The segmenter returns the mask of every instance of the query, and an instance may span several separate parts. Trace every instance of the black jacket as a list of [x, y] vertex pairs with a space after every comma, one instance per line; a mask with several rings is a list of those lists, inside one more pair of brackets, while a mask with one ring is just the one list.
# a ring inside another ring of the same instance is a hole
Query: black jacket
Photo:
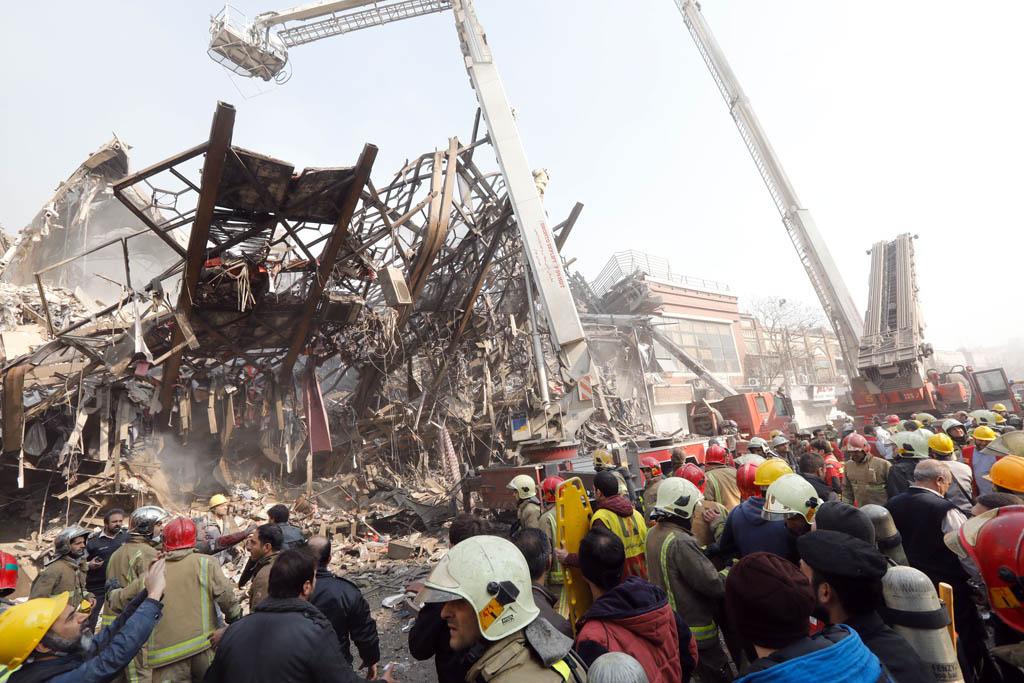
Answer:
[[282, 532], [283, 539], [282, 544], [282, 551], [304, 546], [306, 544], [306, 540], [300, 528], [288, 523], [283, 523], [278, 525]]
[[912, 486], [905, 492], [890, 499], [885, 506], [889, 511], [897, 530], [901, 534], [903, 546], [911, 566], [927, 574], [935, 583], [947, 582], [955, 588], [965, 583], [968, 577], [957, 556], [945, 545], [942, 524], [949, 510], [954, 509], [953, 503], [929, 490], [920, 487]]
[[815, 475], [803, 474], [802, 472], [800, 476], [814, 487], [817, 496], [824, 502], [839, 500], [836, 493], [832, 487], [824, 481]]
[[427, 660], [434, 657], [438, 683], [463, 683], [471, 665], [463, 657], [463, 653], [455, 652], [450, 646], [450, 631], [440, 615], [445, 603], [427, 603], [418, 614], [409, 635], [409, 651], [416, 660]]
[[537, 584], [532, 584], [532, 591], [535, 604], [540, 611], [540, 617], [545, 619], [558, 631], [562, 633], [571, 639], [574, 637], [570, 623], [555, 610], [554, 607], [556, 600], [555, 596], [544, 587]]
[[316, 573], [316, 585], [309, 601], [323, 613], [334, 627], [344, 658], [351, 664], [353, 660], [349, 644], [351, 638], [360, 654], [362, 668], [379, 662], [380, 654], [378, 632], [367, 602], [357, 587], [349, 581], [336, 576], [324, 568], [319, 568]]
[[104, 560], [104, 564], [96, 569], [90, 569], [87, 573], [86, 586], [87, 590], [97, 596], [105, 595], [106, 569], [106, 563], [117, 548], [124, 544], [128, 538], [128, 532], [122, 528], [113, 538], [106, 537], [101, 530], [89, 537], [86, 542], [87, 556], [89, 560], [99, 557]]
[[849, 617], [845, 623], [857, 632], [866, 646], [875, 654], [891, 674], [894, 679], [900, 683], [935, 683], [935, 679], [931, 672], [931, 668], [924, 663], [906, 640], [884, 623], [878, 614], [873, 611], [865, 615]]
[[363, 680], [342, 657], [338, 641], [331, 624], [315, 606], [300, 598], [280, 599], [268, 597], [259, 603], [251, 614], [232, 624], [226, 630], [204, 679], [208, 683], [244, 681], [248, 683], [275, 683], [306, 682], [355, 683]]
[[913, 482], [913, 473], [920, 459], [914, 458], [896, 457], [892, 462], [886, 481], [886, 493], [890, 499], [906, 491]]

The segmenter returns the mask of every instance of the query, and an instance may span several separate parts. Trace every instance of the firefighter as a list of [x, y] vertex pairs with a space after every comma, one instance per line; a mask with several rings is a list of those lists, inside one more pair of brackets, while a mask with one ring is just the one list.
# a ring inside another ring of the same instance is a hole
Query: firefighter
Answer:
[[704, 555], [698, 540], [694, 537], [691, 525], [697, 515], [703, 496], [698, 488], [687, 478], [671, 478], [661, 486], [652, 513], [658, 523], [647, 536], [646, 551], [649, 580], [667, 593], [670, 606], [684, 618], [695, 638], [699, 653], [696, 672], [703, 683], [732, 681], [728, 665], [728, 658], [722, 646], [714, 616], [721, 608], [725, 590], [724, 578]]
[[861, 434], [851, 433], [844, 442], [844, 448], [849, 458], [845, 463], [842, 501], [859, 506], [867, 504], [875, 504], [884, 505], [888, 498], [885, 488], [888, 473], [891, 465], [888, 461], [872, 455], [868, 450], [866, 439]]
[[1005, 456], [993, 465], [990, 472], [983, 477], [995, 491], [1020, 495], [1024, 495], [1024, 457], [1016, 456]]
[[755, 483], [757, 469], [760, 463], [748, 463], [740, 466], [737, 472], [737, 484], [741, 496], [741, 500], [745, 500], [751, 497], [758, 497], [760, 494], [760, 489]]
[[555, 557], [555, 550], [560, 547], [557, 519], [556, 498], [558, 487], [565, 481], [559, 476], [548, 476], [542, 483], [541, 488], [545, 504], [549, 507], [540, 517], [540, 529], [548, 539], [551, 547], [552, 566], [547, 575], [547, 587], [555, 596], [561, 596], [564, 579], [564, 571], [562, 566]]
[[918, 432], [900, 432], [893, 435], [893, 440], [895, 455], [886, 478], [886, 494], [890, 498], [906, 491], [913, 481], [913, 474], [918, 462], [926, 457], [917, 452], [916, 444], [920, 439]]
[[84, 561], [86, 540], [89, 534], [88, 530], [73, 524], [59, 532], [54, 542], [55, 556], [38, 575], [31, 588], [30, 598], [53, 597], [65, 592], [70, 592], [70, 604], [78, 605], [84, 600], [95, 601], [86, 589], [87, 565]]
[[767, 488], [761, 516], [769, 520], [782, 520], [791, 534], [801, 536], [809, 532], [816, 513], [823, 502], [816, 494], [814, 486], [798, 474], [790, 473], [779, 477]]
[[613, 459], [611, 455], [607, 450], [598, 448], [592, 454], [594, 468], [596, 472], [608, 469], [614, 469], [615, 467]]
[[953, 419], [947, 419], [942, 422], [942, 431], [951, 438], [956, 448], [958, 458], [962, 459], [961, 451], [967, 444], [967, 436], [965, 427], [959, 420]]
[[[165, 554], [167, 594], [173, 598], [165, 603], [163, 615], [149, 640], [145, 667], [153, 681], [201, 681], [213, 658], [212, 647], [219, 641], [224, 629], [218, 630], [218, 619], [214, 606], [218, 606], [228, 625], [241, 617], [241, 609], [231, 584], [214, 558], [195, 552], [197, 531], [194, 521], [181, 517], [170, 520], [164, 527], [163, 548]], [[116, 609], [121, 609], [145, 588], [140, 577], [127, 587], [112, 591], [107, 598]]]
[[767, 551], [795, 561], [796, 551], [794, 538], [788, 531], [784, 522], [764, 519], [762, 512], [764, 505], [763, 493], [778, 477], [793, 473], [785, 462], [778, 459], [768, 459], [756, 468], [754, 483], [759, 489], [759, 495], [750, 497], [730, 512], [720, 541], [708, 547], [707, 554], [712, 557], [721, 556], [727, 558], [744, 556], [754, 552]]
[[952, 439], [946, 434], [936, 434], [929, 439], [929, 450], [931, 458], [945, 462], [949, 467], [953, 477], [952, 484], [946, 494], [946, 498], [952, 502], [960, 511], [969, 516], [973, 505], [972, 480], [971, 468], [967, 465], [954, 459], [954, 445]]
[[658, 488], [665, 478], [662, 474], [661, 466], [657, 459], [652, 456], [646, 456], [640, 460], [640, 468], [646, 479], [646, 485], [642, 495], [645, 512], [653, 508], [654, 502], [656, 498]]
[[720, 503], [729, 511], [740, 503], [740, 496], [736, 481], [736, 469], [727, 464], [727, 451], [719, 445], [715, 445], [708, 448], [706, 453], [705, 468], [707, 479], [705, 490], [705, 498], [710, 501]]
[[537, 496], [537, 484], [534, 478], [525, 474], [521, 474], [512, 478], [506, 488], [511, 492], [517, 506], [517, 528], [541, 528], [540, 522], [541, 510], [540, 502]]
[[768, 447], [768, 443], [764, 438], [754, 436], [750, 439], [747, 446], [747, 452], [753, 454], [759, 455], [767, 458], [769, 449]]
[[962, 454], [964, 461], [972, 470], [973, 478], [977, 485], [980, 494], [991, 492], [992, 488], [988, 481], [986, 476], [990, 471], [996, 461], [996, 456], [989, 453], [982, 453], [997, 436], [994, 430], [990, 426], [983, 425], [975, 428], [971, 434], [972, 444], [963, 447]]
[[1005, 404], [1000, 402], [993, 405], [991, 409], [993, 412], [1000, 416], [1005, 420], [1009, 418], [1009, 414]]
[[[239, 531], [230, 512], [230, 502], [224, 494], [216, 494], [209, 500], [209, 513], [202, 519], [203, 535], [211, 548], [220, 536]], [[233, 550], [231, 548], [218, 552], [214, 555], [222, 566], [232, 559]]]
[[692, 463], [688, 463], [676, 472], [676, 477], [684, 479], [693, 483], [701, 494], [701, 499], [692, 518], [691, 531], [701, 546], [706, 546], [720, 538], [724, 528], [724, 523], [730, 511], [720, 502], [705, 500], [704, 495], [707, 483], [707, 476], [698, 466]]
[[790, 441], [784, 436], [780, 435], [771, 440], [771, 446], [770, 455], [784, 460], [789, 467], [795, 471], [798, 469], [798, 465], [790, 449]]
[[572, 652], [572, 640], [558, 632], [545, 620], [536, 618], [540, 612], [533, 601], [530, 574], [525, 558], [510, 541], [493, 536], [474, 536], [457, 544], [444, 556], [425, 581], [418, 600], [424, 603], [444, 603], [442, 614], [449, 628], [451, 649], [464, 654], [464, 661], [470, 665], [465, 681], [530, 681], [534, 683], [562, 683], [586, 680], [583, 666]]

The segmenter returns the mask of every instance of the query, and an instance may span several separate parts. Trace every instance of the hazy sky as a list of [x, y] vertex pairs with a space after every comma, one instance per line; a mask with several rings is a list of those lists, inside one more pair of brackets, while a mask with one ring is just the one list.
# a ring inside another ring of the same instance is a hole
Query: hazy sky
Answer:
[[[1019, 268], [1024, 239], [1019, 207], [1024, 181], [1024, 137], [1021, 133], [1024, 3], [909, 1], [875, 4], [788, 0], [704, 0], [703, 12], [727, 55], [804, 205], [812, 212], [862, 313], [866, 299], [870, 244], [906, 231], [916, 234], [918, 281], [929, 341], [939, 348], [1002, 344], [1021, 335]], [[219, 5], [192, 0], [185, 2], [64, 2], [8, 4], [0, 34], [4, 67], [0, 74], [0, 221], [10, 233], [19, 230], [82, 159], [116, 133], [133, 147], [133, 168], [140, 168], [205, 140], [218, 98], [238, 107], [234, 143], [302, 166], [349, 165], [367, 140], [381, 147], [373, 175], [381, 185], [405, 159], [446, 145], [448, 136], [468, 138], [475, 105], [449, 12], [294, 48], [292, 81], [249, 99], [205, 53], [208, 21]], [[579, 200], [586, 206], [564, 251], [592, 279], [614, 251], [632, 248], [668, 257], [678, 272], [725, 281], [739, 294], [817, 301], [776, 212], [672, 0], [477, 0], [476, 8], [501, 71], [532, 166], [550, 169], [546, 205], [555, 223]], [[246, 0], [234, 4], [251, 15], [282, 6]]]

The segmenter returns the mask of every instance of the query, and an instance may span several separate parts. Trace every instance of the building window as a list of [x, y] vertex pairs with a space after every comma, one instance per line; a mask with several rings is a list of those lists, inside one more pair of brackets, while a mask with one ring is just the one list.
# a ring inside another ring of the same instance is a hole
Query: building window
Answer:
[[[712, 372], [727, 373], [740, 373], [740, 368], [737, 356], [735, 342], [730, 324], [685, 320], [677, 320], [668, 324], [658, 325], [658, 329], [686, 352]], [[675, 362], [662, 362], [675, 359], [659, 344], [655, 344], [657, 360], [666, 369], [677, 369]], [[679, 371], [686, 369], [678, 366]]]

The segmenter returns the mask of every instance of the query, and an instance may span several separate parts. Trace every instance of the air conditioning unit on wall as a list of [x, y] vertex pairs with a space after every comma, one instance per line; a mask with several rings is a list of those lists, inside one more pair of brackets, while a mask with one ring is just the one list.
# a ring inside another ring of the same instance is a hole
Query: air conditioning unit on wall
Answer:
[[749, 378], [747, 381], [747, 385], [753, 387], [759, 387], [760, 383], [759, 379], [755, 378]]

